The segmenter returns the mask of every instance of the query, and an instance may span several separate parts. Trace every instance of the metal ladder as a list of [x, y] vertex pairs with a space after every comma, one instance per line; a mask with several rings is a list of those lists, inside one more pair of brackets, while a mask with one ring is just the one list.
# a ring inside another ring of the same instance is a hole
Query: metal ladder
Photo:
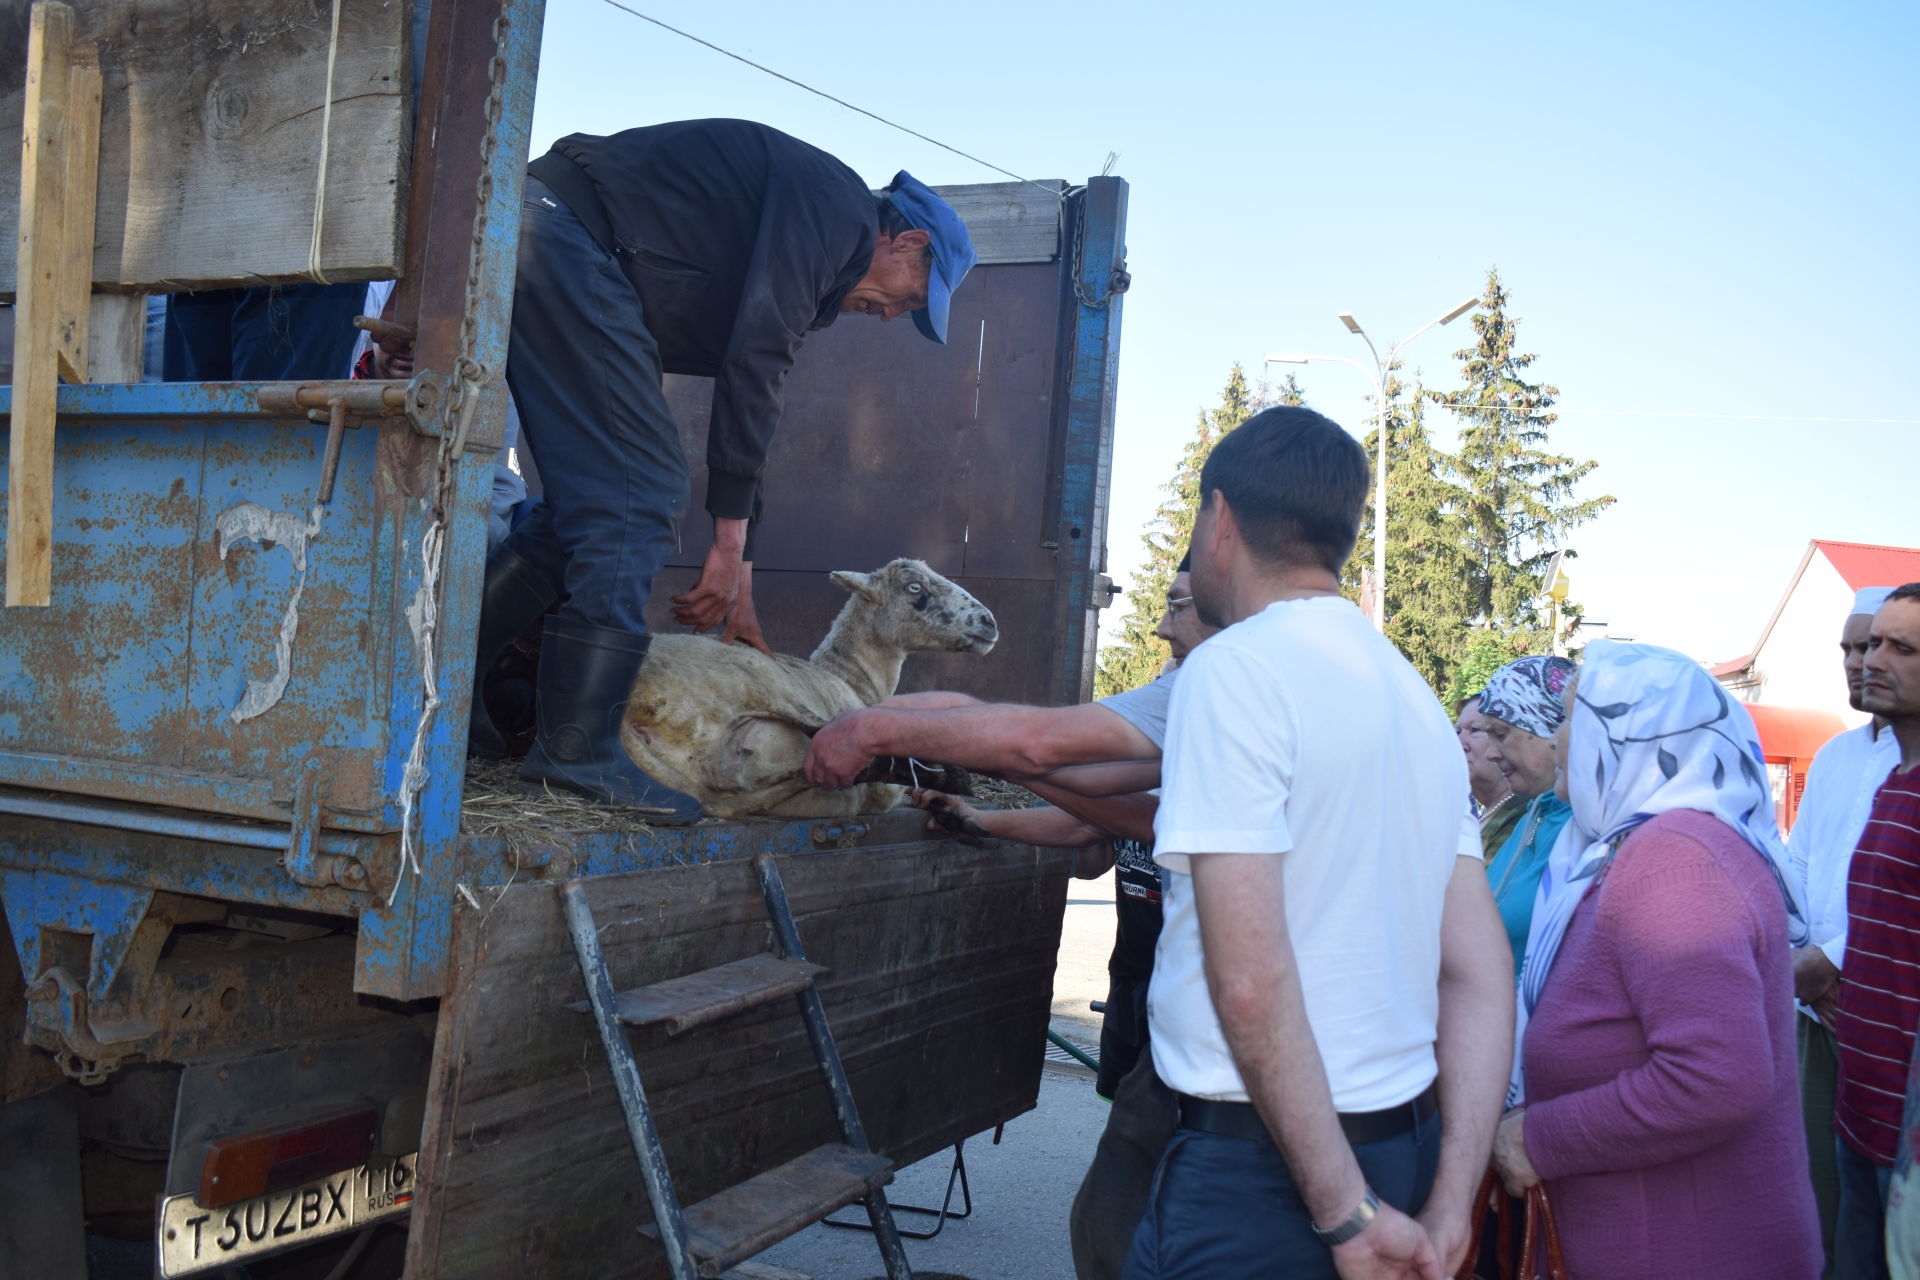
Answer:
[[[775, 1274], [769, 1269], [739, 1264], [855, 1200], [864, 1202], [889, 1280], [911, 1280], [911, 1271], [883, 1189], [892, 1179], [892, 1161], [870, 1150], [814, 979], [825, 967], [807, 961], [773, 856], [764, 853], [754, 858], [777, 950], [638, 989], [615, 992], [581, 878], [567, 880], [560, 893], [590, 999], [573, 1009], [593, 1012], [654, 1214], [654, 1224], [641, 1231], [662, 1243], [674, 1280]], [[797, 998], [811, 1045], [832, 1101], [842, 1141], [826, 1144], [683, 1210], [671, 1179], [626, 1027], [663, 1024], [670, 1035], [788, 995]]]

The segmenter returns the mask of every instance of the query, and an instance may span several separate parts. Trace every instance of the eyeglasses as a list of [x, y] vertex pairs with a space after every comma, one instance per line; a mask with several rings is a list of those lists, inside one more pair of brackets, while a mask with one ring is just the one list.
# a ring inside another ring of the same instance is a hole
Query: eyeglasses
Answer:
[[1172, 615], [1177, 614], [1193, 606], [1194, 598], [1191, 594], [1187, 596], [1175, 598], [1171, 597], [1167, 600], [1167, 614]]

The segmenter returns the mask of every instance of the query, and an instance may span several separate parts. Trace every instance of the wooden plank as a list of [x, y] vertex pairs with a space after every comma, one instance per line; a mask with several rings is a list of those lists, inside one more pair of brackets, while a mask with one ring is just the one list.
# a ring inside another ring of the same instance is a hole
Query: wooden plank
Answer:
[[[616, 1014], [620, 1021], [637, 1027], [663, 1022], [669, 1034], [676, 1035], [719, 1018], [804, 990], [825, 967], [763, 953], [696, 973], [615, 994]], [[571, 1006], [578, 1013], [590, 1008], [584, 1001]]]
[[[77, 0], [75, 37], [101, 49], [104, 92], [93, 281], [101, 286], [159, 291], [291, 282], [307, 278], [323, 122], [329, 142], [320, 267], [329, 279], [347, 281], [391, 277], [398, 272], [410, 116], [409, 5], [392, 0], [342, 0], [331, 88], [327, 80], [332, 4], [326, 0]], [[26, 25], [8, 11], [0, 14], [0, 136], [20, 125]], [[0, 296], [14, 292], [13, 224], [17, 179], [0, 173]]]
[[89, 46], [75, 45], [71, 50], [63, 147], [65, 155], [61, 258], [58, 271], [57, 328], [59, 373], [63, 382], [78, 383], [87, 381], [92, 264], [95, 233], [102, 90], [102, 79], [96, 52]]
[[[749, 1259], [892, 1180], [891, 1163], [886, 1157], [859, 1151], [840, 1143], [828, 1143], [784, 1164], [724, 1190], [684, 1210], [690, 1250], [705, 1272], [724, 1270]], [[658, 1240], [655, 1227], [641, 1228], [649, 1238]]]
[[[652, 1217], [594, 1025], [565, 1007], [585, 994], [553, 885], [480, 890], [481, 909], [457, 909], [448, 996], [442, 1002], [407, 1273], [418, 1280], [565, 1275], [572, 1280], [666, 1280], [663, 1256], [632, 1231]], [[1070, 856], [1060, 850], [921, 841], [782, 859], [782, 874], [809, 958], [832, 969], [817, 982], [873, 1149], [904, 1166], [1033, 1107], [1037, 1094]], [[797, 1012], [777, 1003], [676, 1038], [655, 1027], [632, 1032], [636, 1056], [680, 1198], [688, 1205], [837, 1138], [830, 1103]], [[752, 865], [734, 861], [591, 878], [589, 889], [613, 980], [623, 986], [667, 979], [767, 946], [768, 926]]]
[[1061, 194], [1069, 185], [1063, 181], [1049, 180], [1043, 183], [1023, 182], [972, 184], [932, 188], [955, 209], [967, 226], [982, 265], [1055, 261], [1059, 256], [1061, 240]]
[[146, 340], [146, 294], [95, 294], [90, 297], [86, 380], [93, 383], [138, 383], [143, 381]]
[[17, 235], [20, 289], [15, 310], [15, 359], [10, 433], [6, 587], [7, 606], [47, 606], [50, 602], [55, 421], [58, 389], [59, 329], [65, 242], [62, 232], [67, 165], [64, 129], [74, 28], [74, 11], [55, 0], [39, 0], [31, 9], [25, 78]]

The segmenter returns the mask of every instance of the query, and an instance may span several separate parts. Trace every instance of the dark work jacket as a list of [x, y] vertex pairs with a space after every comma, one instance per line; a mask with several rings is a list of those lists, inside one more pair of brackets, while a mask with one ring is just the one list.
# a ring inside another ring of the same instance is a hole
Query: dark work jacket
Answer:
[[842, 299], [869, 269], [878, 236], [878, 202], [857, 174], [836, 158], [777, 130], [752, 122], [720, 119], [665, 123], [606, 136], [570, 135], [530, 167], [616, 257], [642, 299], [647, 327], [658, 342], [665, 371], [715, 378], [708, 442], [708, 512], [721, 518], [746, 518], [755, 514], [759, 478], [781, 411], [783, 383], [805, 334], [833, 322]]

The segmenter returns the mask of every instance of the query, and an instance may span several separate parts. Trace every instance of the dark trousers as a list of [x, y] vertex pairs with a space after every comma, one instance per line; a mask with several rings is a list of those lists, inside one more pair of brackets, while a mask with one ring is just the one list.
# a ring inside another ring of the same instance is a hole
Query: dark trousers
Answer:
[[293, 381], [348, 378], [358, 334], [351, 323], [364, 307], [368, 287], [363, 283], [331, 285], [301, 284], [174, 294], [168, 300], [163, 368], [166, 381]]
[[600, 248], [577, 218], [537, 179], [528, 177], [523, 202], [507, 376], [520, 413], [524, 444], [535, 460], [545, 490], [504, 546], [554, 574], [569, 596], [559, 613], [565, 620], [645, 633], [644, 612], [655, 576], [676, 543], [687, 504], [689, 471], [673, 417], [666, 403], [659, 346], [646, 326], [641, 300], [610, 253]]
[[[1077, 1280], [1120, 1280], [1132, 1239], [1144, 1213], [1158, 1163], [1178, 1125], [1176, 1096], [1159, 1080], [1149, 1051], [1143, 1052], [1115, 1090], [1108, 1119], [1087, 1172], [1073, 1202], [1070, 1215], [1070, 1237]], [[1102, 1067], [1107, 1066], [1103, 1045]]]
[[1833, 1274], [1836, 1280], [1887, 1280], [1889, 1274], [1885, 1235], [1885, 1214], [1892, 1170], [1857, 1153], [1841, 1138], [1836, 1137], [1835, 1145], [1839, 1190], [1839, 1202], [1835, 1228]]
[[1832, 1280], [1839, 1193], [1833, 1120], [1837, 1087], [1837, 1041], [1832, 1031], [1812, 1019], [1796, 1014], [1799, 1073], [1803, 1120], [1809, 1154], [1809, 1168], [1819, 1220], [1826, 1262], [1822, 1277]]
[[[1330, 1248], [1313, 1236], [1310, 1215], [1279, 1153], [1270, 1141], [1224, 1136], [1181, 1127], [1162, 1158], [1148, 1204], [1128, 1257], [1124, 1280], [1221, 1280], [1272, 1276], [1295, 1280], [1338, 1280]], [[1407, 1133], [1383, 1141], [1357, 1145], [1352, 1148], [1369, 1185], [1382, 1201], [1412, 1215], [1423, 1207], [1432, 1186], [1440, 1147], [1440, 1116], [1430, 1115]]]

